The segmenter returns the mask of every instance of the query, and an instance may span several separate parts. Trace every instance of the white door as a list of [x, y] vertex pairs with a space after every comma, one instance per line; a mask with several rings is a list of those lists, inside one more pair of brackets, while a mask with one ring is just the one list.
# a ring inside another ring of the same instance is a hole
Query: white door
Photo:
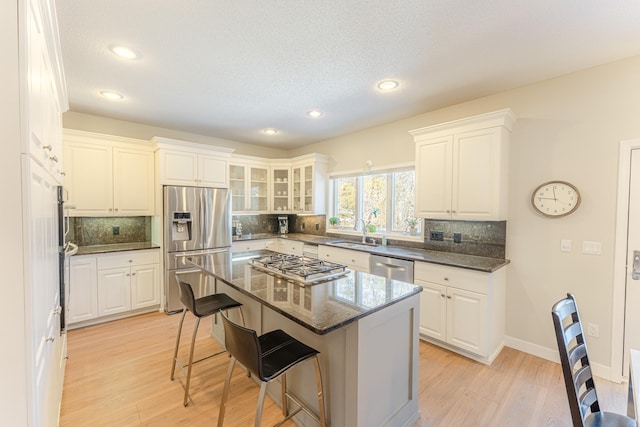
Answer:
[[486, 295], [454, 288], [447, 288], [447, 342], [465, 350], [479, 355], [486, 356], [485, 334], [487, 330], [486, 311]]
[[154, 157], [152, 152], [120, 148], [113, 148], [113, 202], [115, 215], [128, 216], [138, 216], [153, 215], [154, 209], [153, 187], [154, 183]]
[[103, 316], [131, 310], [130, 273], [130, 267], [118, 268], [98, 271], [98, 312], [99, 316]]
[[131, 308], [136, 309], [145, 307], [160, 304], [158, 280], [158, 267], [157, 263], [152, 265], [145, 265], [131, 268]]
[[227, 165], [227, 161], [213, 156], [198, 155], [198, 184], [202, 186], [209, 187], [228, 188]]
[[446, 287], [438, 284], [416, 280], [415, 283], [421, 285], [423, 290], [420, 294], [420, 322], [419, 320], [420, 333], [433, 337], [442, 341], [446, 341]]
[[[635, 260], [634, 251], [640, 251], [640, 148], [631, 151], [631, 164], [629, 188], [629, 201], [627, 247], [626, 300], [625, 327], [624, 366], [624, 372], [627, 372], [629, 348], [639, 349], [640, 345], [640, 311], [638, 308], [640, 305], [640, 252], [638, 254], [638, 261]], [[637, 273], [634, 280], [634, 261]]]

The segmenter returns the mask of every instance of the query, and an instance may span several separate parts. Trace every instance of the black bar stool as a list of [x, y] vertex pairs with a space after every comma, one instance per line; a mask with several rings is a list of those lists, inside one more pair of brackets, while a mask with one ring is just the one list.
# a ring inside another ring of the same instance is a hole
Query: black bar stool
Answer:
[[[281, 375], [282, 395], [282, 407], [284, 418], [278, 425], [289, 419], [302, 410], [319, 422], [321, 427], [326, 427], [322, 379], [318, 356], [319, 352], [290, 336], [281, 330], [272, 331], [259, 336], [255, 331], [233, 323], [221, 312], [225, 334], [225, 344], [231, 357], [224, 385], [217, 427], [222, 427], [229, 390], [231, 377], [236, 360], [262, 381], [256, 413], [255, 426], [260, 427], [267, 384]], [[313, 357], [316, 375], [319, 415], [315, 414], [287, 392], [286, 383], [286, 371], [301, 362]], [[289, 415], [287, 397], [300, 407]]]
[[191, 343], [189, 355], [189, 361], [187, 365], [186, 380], [184, 387], [185, 391], [183, 405], [187, 407], [189, 399], [189, 390], [192, 368], [193, 364], [197, 363], [217, 355], [225, 352], [225, 349], [193, 362], [193, 358], [196, 335], [201, 318], [207, 317], [219, 312], [233, 308], [238, 308], [243, 324], [244, 319], [241, 307], [242, 304], [229, 297], [228, 295], [221, 293], [210, 295], [196, 299], [190, 284], [179, 280], [180, 299], [185, 307], [179, 324], [171, 371], [171, 380], [174, 381], [176, 363], [177, 363], [184, 374], [184, 366], [177, 356], [183, 323], [185, 318], [186, 312], [189, 311], [196, 317]]

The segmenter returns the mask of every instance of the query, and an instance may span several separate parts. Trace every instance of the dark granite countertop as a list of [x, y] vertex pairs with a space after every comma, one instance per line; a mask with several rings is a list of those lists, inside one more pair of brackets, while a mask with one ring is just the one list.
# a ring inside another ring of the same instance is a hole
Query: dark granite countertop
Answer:
[[134, 242], [132, 243], [111, 244], [101, 245], [79, 246], [76, 255], [84, 255], [105, 253], [114, 252], [135, 250], [156, 249], [161, 247], [151, 242]]
[[[507, 265], [511, 262], [506, 259], [492, 258], [441, 251], [436, 251], [417, 248], [398, 246], [365, 246], [356, 248], [350, 247], [345, 249], [355, 250], [367, 252], [372, 254], [414, 261], [420, 261], [468, 269], [485, 272], [493, 272]], [[284, 238], [301, 241], [308, 244], [325, 245], [343, 247], [335, 242], [345, 241], [348, 239], [341, 238], [321, 236], [297, 233], [291, 233], [283, 236], [276, 234], [262, 233], [260, 234], [246, 235], [240, 240], [254, 240], [263, 239]]]
[[240, 253], [232, 256], [230, 251], [189, 258], [193, 264], [242, 293], [310, 330], [318, 334], [325, 334], [349, 324], [359, 319], [422, 292], [421, 286], [389, 279], [371, 274], [351, 271], [345, 276], [310, 285], [302, 285], [276, 277], [254, 268], [249, 263], [250, 258], [275, 253], [270, 251], [257, 251]]

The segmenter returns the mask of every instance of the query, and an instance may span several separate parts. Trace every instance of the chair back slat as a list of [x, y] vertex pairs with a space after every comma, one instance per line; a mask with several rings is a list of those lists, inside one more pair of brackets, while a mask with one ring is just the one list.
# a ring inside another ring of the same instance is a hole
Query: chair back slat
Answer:
[[180, 299], [182, 303], [187, 309], [193, 313], [195, 313], [195, 296], [192, 288], [190, 284], [182, 281], [178, 281], [180, 294]]
[[260, 362], [261, 352], [261, 348], [256, 331], [241, 326], [229, 320], [224, 313], [220, 312], [223, 323], [225, 335], [225, 343], [226, 349], [238, 362], [263, 381], [263, 374]]
[[588, 352], [575, 299], [572, 294], [567, 294], [567, 298], [559, 301], [552, 307], [552, 316], [568, 400], [574, 426], [583, 426], [585, 417], [589, 414], [600, 411], [597, 394], [589, 361]]
[[573, 370], [577, 363], [587, 356], [586, 346], [583, 342], [583, 344], [576, 346], [569, 350], [568, 356], [569, 364]]

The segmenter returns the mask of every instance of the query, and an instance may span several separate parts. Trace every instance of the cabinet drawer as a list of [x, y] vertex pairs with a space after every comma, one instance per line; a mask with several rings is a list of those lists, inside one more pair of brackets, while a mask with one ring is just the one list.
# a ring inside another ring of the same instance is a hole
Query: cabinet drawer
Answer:
[[236, 241], [232, 243], [232, 253], [236, 253], [248, 251], [252, 251], [268, 249], [273, 245], [274, 240], [265, 239], [265, 240]]
[[369, 272], [369, 263], [370, 253], [365, 252], [320, 245], [318, 251], [318, 258], [337, 263], [344, 264], [348, 266], [365, 272]]
[[97, 255], [97, 269], [100, 270], [147, 264], [159, 264], [159, 251], [155, 249], [153, 250], [129, 251], [104, 254]]
[[466, 290], [483, 294], [489, 294], [490, 279], [491, 275], [487, 273], [460, 268], [446, 266], [422, 262], [414, 262], [414, 281], [420, 281], [434, 283]]

